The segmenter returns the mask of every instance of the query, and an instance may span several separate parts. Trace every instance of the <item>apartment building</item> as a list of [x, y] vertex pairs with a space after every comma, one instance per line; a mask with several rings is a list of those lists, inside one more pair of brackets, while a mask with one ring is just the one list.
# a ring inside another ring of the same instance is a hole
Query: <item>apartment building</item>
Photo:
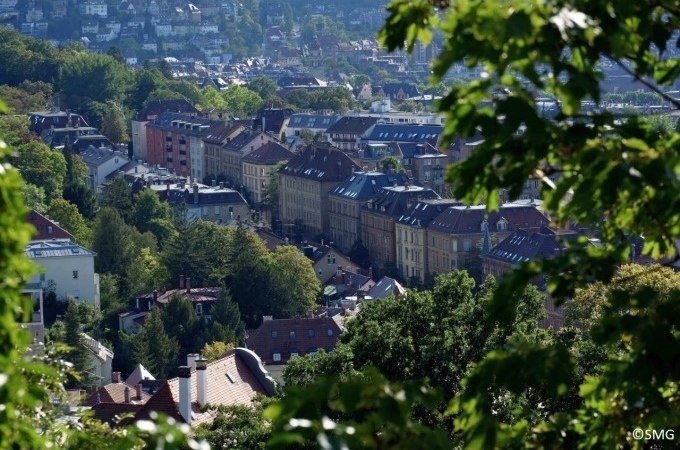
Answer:
[[251, 203], [258, 204], [263, 201], [265, 192], [270, 180], [271, 174], [275, 166], [280, 162], [286, 162], [295, 156], [293, 153], [281, 145], [275, 142], [269, 142], [251, 152], [242, 159], [242, 183], [250, 194]]

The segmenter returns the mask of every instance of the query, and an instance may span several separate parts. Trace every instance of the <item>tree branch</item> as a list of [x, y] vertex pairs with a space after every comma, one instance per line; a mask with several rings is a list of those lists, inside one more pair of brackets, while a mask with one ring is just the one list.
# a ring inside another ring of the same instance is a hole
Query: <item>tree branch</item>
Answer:
[[651, 82], [645, 79], [640, 75], [635, 72], [628, 67], [620, 60], [609, 55], [605, 55], [609, 60], [613, 62], [621, 68], [627, 73], [632, 76], [638, 81], [652, 91], [659, 95], [665, 100], [671, 103], [675, 108], [680, 110], [680, 102], [662, 91], [656, 86]]

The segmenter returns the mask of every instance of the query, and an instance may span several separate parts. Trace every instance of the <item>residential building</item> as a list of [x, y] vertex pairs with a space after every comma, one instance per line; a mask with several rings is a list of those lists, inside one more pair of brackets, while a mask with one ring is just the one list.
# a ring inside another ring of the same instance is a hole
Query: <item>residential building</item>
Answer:
[[260, 111], [253, 122], [253, 128], [264, 132], [274, 136], [281, 141], [287, 134], [287, 127], [292, 113], [292, 109], [274, 108], [265, 108]]
[[356, 241], [361, 240], [361, 224], [360, 215], [361, 207], [365, 205], [367, 201], [376, 198], [384, 187], [395, 185], [402, 185], [408, 180], [404, 174], [373, 172], [356, 172], [347, 179], [339, 183], [329, 192], [327, 208], [329, 216], [330, 238], [340, 250], [348, 253]]
[[420, 93], [414, 84], [404, 83], [388, 83], [381, 85], [372, 86], [372, 95], [375, 97], [382, 97], [387, 98], [393, 101], [401, 101], [420, 95]]
[[234, 186], [239, 186], [243, 184], [242, 163], [242, 159], [253, 151], [270, 142], [279, 142], [276, 138], [270, 134], [248, 128], [245, 128], [242, 132], [232, 139], [222, 145], [220, 155], [220, 171], [216, 174], [224, 177]]
[[369, 133], [377, 123], [377, 119], [370, 117], [358, 117], [346, 116], [339, 119], [333, 124], [327, 128], [324, 135], [325, 140], [332, 143], [333, 145], [342, 150], [356, 150], [360, 147], [359, 143], [361, 138], [364, 134]]
[[212, 422], [216, 416], [216, 408], [221, 406], [240, 405], [250, 406], [257, 394], [271, 396], [275, 394], [275, 382], [264, 368], [260, 359], [253, 351], [245, 348], [236, 348], [217, 360], [209, 363], [198, 355], [187, 355], [187, 366], [179, 366], [179, 377], [166, 381], [156, 393], [149, 398], [134, 416], [134, 420], [149, 420], [152, 412], [160, 413], [194, 427]]
[[92, 375], [99, 380], [99, 384], [109, 384], [112, 380], [112, 363], [114, 356], [113, 351], [109, 349], [91, 336], [85, 333], [81, 333], [85, 347], [88, 349], [90, 359]]
[[335, 274], [324, 282], [324, 301], [339, 300], [350, 298], [364, 298], [370, 290], [377, 283], [371, 278], [372, 273], [365, 275], [356, 271], [351, 271], [346, 268], [339, 266]]
[[390, 295], [397, 297], [406, 296], [407, 292], [405, 288], [396, 280], [387, 276], [383, 276], [367, 293], [366, 297], [375, 300], [383, 299]]
[[429, 272], [433, 274], [444, 273], [454, 269], [463, 268], [469, 259], [477, 257], [480, 253], [486, 230], [488, 230], [490, 245], [503, 239], [518, 229], [525, 229], [537, 231], [542, 227], [548, 225], [549, 219], [540, 209], [540, 201], [518, 201], [501, 205], [498, 211], [487, 213], [485, 205], [469, 206], [451, 206], [434, 218], [428, 227], [428, 262]]
[[395, 223], [409, 208], [420, 200], [440, 198], [433, 190], [409, 184], [387, 187], [383, 188], [379, 196], [372, 200], [367, 201], [361, 209], [361, 221], [362, 239], [369, 252], [372, 267], [381, 269], [381, 273], [390, 272], [396, 268], [397, 261], [396, 248], [396, 234]]
[[102, 0], [98, 0], [94, 1], [87, 1], [79, 5], [80, 13], [86, 16], [96, 16], [102, 18], [107, 18], [108, 14], [108, 6], [106, 2]]
[[418, 201], [410, 207], [395, 221], [396, 241], [396, 262], [399, 274], [403, 280], [412, 281], [419, 283], [424, 283], [426, 277], [430, 272], [428, 264], [428, 232], [427, 228], [431, 221], [451, 205], [460, 204], [454, 200], [446, 199], [432, 199]]
[[413, 156], [412, 170], [413, 176], [416, 182], [433, 190], [442, 196], [446, 193], [444, 178], [446, 166], [448, 165], [448, 156], [442, 153], [430, 153], [428, 154], [418, 154]]
[[95, 253], [67, 239], [56, 239], [48, 241], [32, 241], [27, 245], [25, 254], [39, 266], [39, 272], [30, 279], [28, 283], [38, 283], [46, 291], [53, 290], [58, 300], [64, 301], [71, 297], [77, 301], [89, 301], [97, 310], [100, 304], [99, 281], [99, 275], [94, 272], [94, 261]]
[[326, 245], [307, 241], [301, 246], [301, 250], [305, 256], [311, 260], [318, 279], [323, 283], [327, 282], [329, 279], [337, 274], [338, 270], [342, 270], [357, 273], [362, 269], [353, 262], [348, 257], [338, 250]]
[[237, 122], [230, 122], [223, 127], [203, 138], [204, 146], [204, 156], [203, 169], [206, 177], [211, 177], [216, 178], [221, 176], [224, 172], [223, 165], [223, 159], [226, 164], [226, 156], [223, 156], [223, 146], [247, 130], [244, 124]]
[[97, 148], [91, 147], [79, 153], [87, 168], [87, 183], [89, 188], [96, 193], [101, 193], [101, 186], [104, 182], [106, 178], [113, 174], [129, 162], [127, 154], [120, 151], [109, 148]]
[[71, 113], [70, 111], [61, 111], [56, 106], [48, 110], [29, 112], [29, 130], [34, 133], [41, 136], [43, 132], [54, 128], [81, 127], [88, 127], [88, 125], [84, 118], [78, 114]]
[[403, 124], [377, 123], [375, 126], [368, 130], [361, 136], [361, 144], [373, 144], [394, 142], [403, 143], [419, 143], [423, 144], [428, 143], [436, 147], [443, 132], [443, 126], [438, 124]]
[[272, 373], [277, 374], [281, 372], [283, 366], [293, 357], [314, 354], [320, 349], [330, 352], [334, 350], [341, 332], [340, 328], [334, 320], [327, 317], [280, 319], [274, 319], [270, 316], [265, 316], [261, 325], [255, 330], [249, 331], [245, 346], [258, 355]]
[[155, 100], [150, 102], [141, 110], [136, 115], [131, 121], [131, 130], [133, 150], [133, 157], [138, 160], [147, 161], [148, 157], [146, 131], [146, 124], [150, 121], [155, 120], [161, 113], [168, 112], [197, 114], [198, 110], [190, 103], [183, 99], [176, 99], [172, 100]]
[[36, 230], [32, 237], [32, 241], [40, 241], [57, 239], [60, 240], [74, 240], [73, 235], [63, 228], [56, 222], [52, 221], [48, 217], [41, 214], [34, 210], [31, 210], [27, 217], [27, 220]]
[[188, 220], [206, 220], [225, 225], [234, 225], [240, 222], [250, 221], [250, 207], [242, 195], [238, 191], [224, 187], [224, 184], [209, 186], [194, 184], [188, 188], [183, 181], [174, 185], [154, 185], [150, 187], [159, 194], [161, 200], [167, 201], [173, 206], [178, 206], [183, 203], [186, 205], [186, 216]]
[[300, 136], [301, 131], [305, 129], [315, 134], [322, 134], [341, 117], [337, 115], [326, 115], [304, 114], [294, 114], [290, 117], [286, 134], [289, 139]]
[[[538, 231], [530, 231], [523, 229], [518, 229], [501, 241], [482, 256], [482, 268], [484, 276], [490, 275], [499, 278], [519, 264], [537, 259], [548, 259], [559, 255], [566, 251], [565, 243], [576, 238], [579, 234], [571, 231], [563, 232], [556, 231], [542, 226]], [[561, 328], [564, 324], [564, 306], [557, 307], [551, 298], [547, 298], [545, 304], [547, 316], [542, 325], [546, 327]], [[541, 288], [545, 289], [545, 281], [542, 276], [534, 282]]]
[[[196, 173], [196, 169], [203, 170], [204, 153], [203, 138], [216, 133], [225, 124], [221, 121], [216, 121], [204, 118], [196, 117], [192, 114], [164, 112], [155, 119], [147, 123], [146, 128], [147, 154], [148, 162], [166, 167], [183, 176], [192, 176], [197, 179], [201, 180], [203, 174]], [[194, 174], [192, 175], [192, 161], [200, 167], [194, 169]]]
[[242, 158], [242, 183], [250, 195], [250, 199], [253, 204], [258, 204], [262, 203], [265, 191], [270, 180], [272, 171], [276, 164], [282, 162], [288, 162], [294, 155], [293, 153], [281, 145], [272, 141], [261, 146]]
[[329, 192], [337, 183], [347, 178], [360, 169], [346, 154], [327, 143], [312, 143], [305, 150], [294, 157], [280, 170], [279, 189], [280, 213], [281, 219], [287, 233], [292, 235], [293, 228], [297, 221], [301, 221], [303, 237], [313, 238], [318, 235], [329, 235], [330, 227], [328, 210]]
[[22, 292], [22, 296], [30, 298], [32, 305], [32, 309], [31, 314], [27, 322], [22, 322], [21, 326], [27, 330], [30, 334], [32, 339], [30, 350], [30, 354], [42, 354], [44, 348], [45, 338], [44, 316], [43, 309], [44, 292], [40, 283], [29, 283], [24, 285]]

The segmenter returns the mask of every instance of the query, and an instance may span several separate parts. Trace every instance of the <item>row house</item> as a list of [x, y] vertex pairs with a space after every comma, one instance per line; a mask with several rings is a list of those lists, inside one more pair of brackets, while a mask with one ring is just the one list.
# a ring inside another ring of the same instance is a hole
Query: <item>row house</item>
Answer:
[[428, 227], [428, 273], [437, 274], [464, 267], [469, 259], [477, 256], [480, 252], [487, 230], [492, 244], [505, 238], [518, 229], [524, 229], [537, 231], [541, 228], [548, 225], [549, 219], [540, 209], [541, 201], [518, 201], [510, 203], [505, 203], [496, 211], [488, 213], [485, 205], [467, 206], [451, 206], [431, 221]]
[[97, 148], [92, 147], [80, 152], [80, 156], [87, 167], [87, 183], [89, 188], [97, 194], [101, 193], [100, 187], [107, 177], [114, 173], [127, 164], [129, 160], [126, 153], [109, 148]]
[[[182, 176], [191, 176], [197, 179], [202, 179], [204, 172], [204, 138], [214, 133], [220, 128], [224, 126], [224, 122], [197, 117], [191, 114], [165, 112], [160, 114], [157, 118], [147, 124], [146, 129], [147, 154], [149, 163], [162, 165]], [[192, 162], [194, 170], [192, 174]]]
[[[542, 226], [538, 231], [531, 231], [524, 229], [517, 230], [504, 239], [482, 256], [482, 268], [484, 276], [492, 275], [498, 279], [521, 263], [527, 262], [537, 259], [548, 259], [562, 254], [566, 249], [566, 242], [576, 238], [578, 233], [570, 231], [556, 231]], [[564, 306], [556, 306], [552, 298], [546, 298], [545, 305], [547, 316], [541, 325], [545, 327], [559, 328], [564, 325]], [[545, 281], [541, 278], [537, 282], [540, 288], [545, 288]]]
[[272, 172], [277, 164], [281, 162], [287, 162], [294, 157], [293, 153], [278, 143], [274, 142], [268, 142], [257, 149], [251, 152], [242, 159], [242, 183], [250, 194], [252, 203], [257, 204], [262, 203]]
[[270, 134], [254, 130], [250, 128], [245, 128], [242, 132], [222, 145], [220, 150], [220, 165], [218, 175], [223, 176], [235, 186], [241, 185], [243, 180], [242, 167], [242, 159], [255, 150], [270, 142], [278, 142], [276, 138]]
[[108, 6], [106, 2], [102, 0], [95, 1], [90, 1], [79, 4], [79, 10], [82, 15], [89, 16], [96, 16], [102, 18], [108, 18]]
[[291, 230], [296, 221], [302, 221], [304, 229], [303, 234], [307, 237], [313, 237], [320, 234], [328, 235], [330, 230], [329, 216], [328, 212], [329, 192], [338, 183], [344, 180], [360, 169], [345, 153], [327, 143], [312, 143], [305, 150], [298, 154], [280, 169], [279, 190], [280, 212], [282, 223]]
[[428, 143], [436, 148], [443, 132], [443, 126], [436, 124], [407, 124], [385, 123], [377, 123], [370, 131], [365, 133], [361, 138], [361, 144], [367, 144], [388, 143], [392, 142], [403, 143], [418, 143], [423, 144]]
[[360, 214], [361, 208], [367, 202], [376, 198], [384, 187], [396, 185], [403, 185], [408, 180], [404, 174], [388, 174], [372, 171], [367, 172], [356, 172], [333, 188], [329, 193], [329, 202], [327, 206], [329, 210], [330, 237], [337, 247], [347, 253], [357, 241], [361, 240], [361, 225]]
[[204, 145], [204, 173], [208, 176], [216, 177], [223, 173], [223, 146], [238, 136], [246, 130], [246, 126], [239, 123], [227, 123], [226, 126], [210, 134], [203, 139]]
[[199, 220], [204, 220], [226, 225], [234, 225], [250, 218], [250, 208], [247, 202], [240, 192], [224, 187], [224, 184], [209, 186], [194, 184], [189, 187], [183, 181], [175, 185], [150, 185], [158, 193], [162, 200], [168, 201], [173, 206], [186, 205], [186, 219], [190, 221]]
[[325, 130], [324, 136], [325, 140], [332, 143], [333, 145], [342, 150], [358, 150], [360, 147], [359, 143], [362, 136], [375, 127], [378, 119], [370, 117], [357, 117], [347, 116], [341, 118]]
[[360, 211], [362, 236], [364, 244], [368, 249], [373, 267], [381, 268], [383, 272], [388, 268], [397, 264], [396, 252], [396, 221], [413, 205], [422, 200], [440, 198], [433, 190], [419, 186], [405, 184], [400, 186], [385, 187], [376, 198], [367, 202]]
[[417, 279], [421, 283], [425, 283], [425, 277], [429, 273], [428, 260], [428, 226], [432, 220], [441, 214], [445, 209], [459, 202], [449, 199], [431, 199], [417, 202], [409, 208], [395, 221], [397, 260], [397, 269], [403, 280]]

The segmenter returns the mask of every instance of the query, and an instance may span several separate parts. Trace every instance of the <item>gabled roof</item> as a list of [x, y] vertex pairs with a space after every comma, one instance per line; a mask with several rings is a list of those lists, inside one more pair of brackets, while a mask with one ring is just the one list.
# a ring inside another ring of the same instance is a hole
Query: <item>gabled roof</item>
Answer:
[[345, 116], [336, 121], [334, 124], [327, 128], [326, 133], [331, 134], [349, 134], [362, 135], [373, 126], [377, 123], [377, 118], [371, 117], [361, 117]]
[[264, 134], [260, 131], [249, 128], [245, 128], [237, 135], [225, 143], [223, 144], [223, 148], [232, 151], [239, 152], [248, 151], [244, 147], [259, 136]]
[[443, 131], [443, 126], [431, 124], [384, 124], [378, 123], [364, 138], [371, 141], [396, 142], [405, 142], [428, 143], [436, 145]]
[[142, 380], [155, 380], [155, 377], [140, 363], [135, 366], [135, 368], [130, 374], [124, 382], [131, 385], [139, 384]]
[[396, 219], [403, 214], [409, 206], [416, 201], [428, 199], [436, 199], [440, 198], [438, 194], [431, 189], [413, 185], [402, 185], [400, 186], [385, 187], [373, 201], [369, 201], [362, 209], [375, 213], [392, 217]]
[[204, 302], [217, 301], [221, 289], [217, 287], [190, 287], [189, 289], [185, 288], [181, 289], [169, 289], [163, 292], [156, 293], [157, 296], [154, 300], [154, 293], [147, 293], [141, 295], [137, 298], [147, 300], [153, 300], [158, 303], [163, 304], [168, 304], [172, 296], [176, 294], [180, 295], [187, 300], [191, 302]]
[[117, 425], [124, 415], [135, 414], [142, 408], [143, 404], [123, 403], [101, 402], [92, 406], [93, 417], [101, 422], [111, 425]]
[[350, 176], [354, 171], [358, 171], [361, 168], [355, 163], [343, 152], [327, 143], [312, 143], [300, 153], [291, 159], [286, 165], [281, 168], [279, 173], [308, 179], [320, 182], [339, 181], [343, 180]]
[[496, 260], [505, 262], [513, 265], [539, 258], [550, 258], [556, 256], [565, 250], [564, 241], [574, 240], [579, 234], [575, 232], [566, 232], [558, 233], [543, 226], [539, 232], [532, 232], [522, 229], [516, 231], [492, 248], [490, 252], [483, 256]]
[[274, 165], [281, 161], [287, 161], [294, 157], [294, 153], [278, 143], [274, 142], [268, 142], [251, 152], [242, 159], [242, 162], [260, 165]]
[[379, 93], [381, 89], [384, 93], [390, 97], [392, 97], [398, 94], [400, 90], [404, 92], [407, 97], [412, 97], [420, 95], [420, 93], [417, 88], [414, 84], [404, 83], [387, 83], [381, 86], [375, 86], [372, 88], [374, 95]]
[[[207, 403], [212, 406], [245, 405], [250, 405], [257, 394], [273, 395], [273, 381], [264, 370], [256, 356], [246, 349], [237, 348], [229, 352], [220, 359], [207, 364]], [[179, 412], [179, 378], [174, 378], [167, 381], [146, 403], [135, 416], [135, 420], [148, 419], [152, 411], [165, 414], [183, 423], [184, 421]], [[191, 375], [192, 426], [211, 422], [217, 414], [214, 409], [203, 411], [197, 402], [197, 378], [194, 370]]]
[[389, 186], [395, 184], [404, 184], [407, 180], [406, 174], [387, 174], [379, 172], [356, 172], [347, 179], [341, 182], [329, 192], [329, 196], [340, 197], [355, 200], [364, 201], [377, 196], [383, 187]]
[[192, 189], [185, 188], [185, 190], [171, 189], [168, 197], [166, 190], [157, 191], [162, 199], [166, 199], [170, 204], [175, 205], [185, 202], [189, 208], [200, 206], [219, 205], [244, 205], [248, 203], [238, 191], [228, 188], [201, 186], [198, 191], [198, 202], [195, 201], [195, 197]]
[[503, 204], [499, 210], [487, 214], [485, 205], [467, 206], [452, 206], [443, 211], [440, 215], [433, 219], [428, 228], [433, 231], [456, 234], [482, 233], [481, 224], [486, 219], [491, 232], [499, 231], [498, 222], [503, 219], [506, 223], [506, 230], [516, 230], [522, 228], [537, 228], [549, 224], [549, 218], [539, 210], [541, 202], [537, 200], [524, 200]]
[[406, 210], [395, 222], [412, 227], [419, 228], [426, 228], [432, 220], [450, 206], [461, 203], [452, 199], [433, 199], [427, 200], [418, 201]]
[[406, 294], [406, 289], [396, 280], [387, 276], [383, 276], [368, 292], [367, 296], [373, 299], [381, 299], [386, 297], [390, 295], [398, 296]]
[[216, 126], [211, 129], [209, 134], [203, 138], [204, 142], [212, 143], [220, 145], [223, 144], [239, 133], [242, 132], [246, 125], [239, 122], [230, 121], [230, 122], [224, 125]]
[[[253, 351], [267, 364], [285, 364], [290, 357], [290, 353], [297, 353], [301, 356], [322, 348], [327, 351], [334, 349], [341, 331], [337, 323], [329, 317], [317, 317], [315, 318], [303, 318], [264, 320], [260, 327], [255, 330], [250, 331], [246, 343], [247, 347]], [[278, 353], [282, 356], [280, 361], [273, 361], [273, 353]]]
[[25, 255], [33, 259], [49, 257], [86, 256], [95, 256], [95, 253], [79, 245], [65, 239], [63, 240], [36, 241], [30, 243], [26, 246]]
[[152, 119], [165, 112], [190, 113], [198, 113], [198, 110], [190, 103], [184, 99], [171, 99], [167, 100], [153, 100], [147, 103], [147, 105], [136, 114], [136, 121], [144, 121]]
[[322, 87], [326, 85], [326, 83], [314, 77], [309, 76], [307, 77], [296, 77], [282, 76], [277, 81], [277, 85], [282, 88], [299, 87], [307, 86], [316, 87]]
[[128, 160], [127, 155], [113, 149], [112, 148], [102, 147], [97, 148], [93, 147], [88, 147], [80, 152], [81, 157], [87, 166], [94, 167], [98, 167], [111, 160], [111, 159], [118, 158]]
[[58, 224], [47, 217], [34, 210], [31, 210], [27, 217], [27, 221], [36, 228], [36, 232], [31, 239], [35, 241], [41, 240], [61, 239], [71, 240], [75, 238], [72, 235]]
[[[287, 109], [275, 108], [268, 108], [262, 110], [254, 121], [253, 126], [257, 129], [276, 135], [278, 135], [282, 132], [287, 119], [291, 116], [293, 110], [286, 108]], [[262, 121], [264, 117], [265, 125], [264, 130], [262, 130]]]
[[99, 387], [97, 390], [89, 394], [82, 403], [83, 406], [93, 406], [100, 402], [109, 403], [125, 403], [125, 389], [128, 389], [130, 397], [130, 403], [135, 404], [144, 404], [152, 397], [143, 391], [141, 393], [141, 397], [137, 396], [137, 391], [136, 386], [125, 382], [118, 382], [116, 383], [110, 383], [104, 386]]

